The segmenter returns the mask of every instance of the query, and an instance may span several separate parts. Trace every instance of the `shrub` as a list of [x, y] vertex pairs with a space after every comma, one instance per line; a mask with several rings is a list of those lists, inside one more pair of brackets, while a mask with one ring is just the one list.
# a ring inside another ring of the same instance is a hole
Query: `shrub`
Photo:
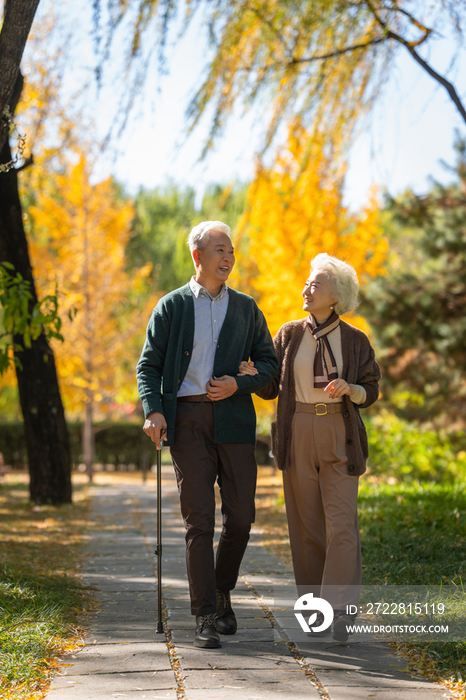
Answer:
[[384, 411], [373, 416], [366, 422], [369, 445], [369, 460], [368, 465], [370, 472], [399, 480], [427, 480], [451, 483], [457, 479], [466, 477], [466, 438], [464, 433], [445, 434], [436, 431], [424, 429], [419, 425], [404, 421], [388, 411]]

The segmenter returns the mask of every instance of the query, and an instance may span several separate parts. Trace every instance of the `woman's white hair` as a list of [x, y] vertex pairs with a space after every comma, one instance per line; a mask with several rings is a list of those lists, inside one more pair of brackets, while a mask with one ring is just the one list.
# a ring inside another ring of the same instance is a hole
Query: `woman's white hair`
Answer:
[[326, 273], [332, 296], [338, 301], [334, 306], [335, 312], [339, 315], [345, 314], [357, 308], [359, 301], [359, 283], [356, 271], [352, 265], [341, 260], [326, 253], [322, 253], [311, 259], [311, 271], [321, 271]]
[[196, 225], [191, 231], [188, 237], [188, 243], [191, 253], [195, 249], [202, 250], [209, 240], [209, 233], [214, 230], [226, 233], [231, 239], [230, 227], [221, 221], [205, 221]]

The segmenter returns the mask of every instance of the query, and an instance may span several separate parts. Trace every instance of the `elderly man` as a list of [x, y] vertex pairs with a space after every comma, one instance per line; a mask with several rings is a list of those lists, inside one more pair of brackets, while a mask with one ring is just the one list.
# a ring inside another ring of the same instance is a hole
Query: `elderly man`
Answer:
[[[255, 513], [254, 504], [257, 469], [254, 455], [255, 433], [255, 414], [251, 394], [266, 386], [275, 376], [278, 366], [271, 337], [263, 315], [252, 298], [225, 286], [235, 262], [229, 227], [220, 221], [207, 221], [194, 227], [188, 238], [196, 273], [187, 285], [168, 294], [159, 301], [148, 324], [146, 340], [137, 369], [138, 387], [145, 414], [144, 432], [160, 447], [161, 438], [169, 445], [178, 485], [181, 508], [186, 530], [186, 556], [192, 614], [196, 616], [195, 646], [209, 649], [221, 646], [218, 633], [235, 634], [237, 625], [230, 599], [230, 592], [235, 586]], [[222, 505], [223, 525], [214, 565], [213, 542], [215, 515], [214, 484], [219, 483]], [[255, 376], [237, 376], [240, 363], [251, 359], [258, 372]]]

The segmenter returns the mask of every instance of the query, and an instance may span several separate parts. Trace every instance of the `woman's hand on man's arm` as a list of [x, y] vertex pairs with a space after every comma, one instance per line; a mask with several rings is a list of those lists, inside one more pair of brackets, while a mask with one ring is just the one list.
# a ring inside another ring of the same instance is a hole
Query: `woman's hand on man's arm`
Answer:
[[239, 370], [237, 376], [245, 376], [247, 375], [254, 376], [258, 374], [258, 370], [254, 366], [254, 362], [252, 361], [246, 362], [248, 361], [243, 361], [240, 363]]

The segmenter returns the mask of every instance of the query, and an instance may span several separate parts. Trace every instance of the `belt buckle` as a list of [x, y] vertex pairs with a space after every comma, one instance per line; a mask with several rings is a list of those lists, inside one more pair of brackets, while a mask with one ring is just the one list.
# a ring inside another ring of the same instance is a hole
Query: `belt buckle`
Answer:
[[[315, 404], [315, 414], [319, 416], [322, 416], [327, 415], [328, 411], [327, 404], [323, 403], [317, 403], [319, 404]], [[319, 412], [318, 408], [323, 406], [324, 410], [323, 412]]]

